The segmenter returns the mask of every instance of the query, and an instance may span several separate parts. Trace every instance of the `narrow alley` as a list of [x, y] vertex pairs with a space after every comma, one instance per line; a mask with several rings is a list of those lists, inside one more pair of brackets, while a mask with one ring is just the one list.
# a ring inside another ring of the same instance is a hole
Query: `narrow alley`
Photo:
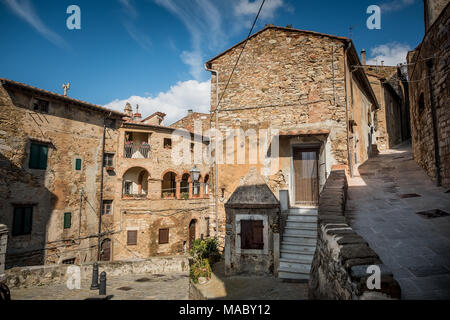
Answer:
[[[435, 184], [415, 162], [412, 157], [411, 146], [406, 143], [397, 148], [382, 153], [372, 158], [359, 168], [359, 176], [350, 179], [346, 215], [355, 231], [365, 238], [387, 266], [391, 269], [402, 290], [402, 299], [450, 299], [450, 215], [444, 213], [450, 213], [450, 194], [447, 189], [435, 186]], [[441, 210], [429, 215], [425, 212], [435, 209]]]

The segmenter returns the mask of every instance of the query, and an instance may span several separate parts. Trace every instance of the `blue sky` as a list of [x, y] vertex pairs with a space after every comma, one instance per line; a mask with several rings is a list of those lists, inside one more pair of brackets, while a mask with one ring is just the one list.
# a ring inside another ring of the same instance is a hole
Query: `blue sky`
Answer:
[[[62, 93], [62, 84], [69, 81], [71, 85], [69, 96], [122, 111], [125, 101], [130, 101], [134, 107], [138, 103], [141, 111], [145, 116], [159, 110], [168, 114], [165, 123], [169, 124], [185, 115], [188, 108], [207, 113], [209, 106], [209, 73], [203, 70], [203, 63], [212, 57], [245, 38], [258, 9], [260, 0], [43, 0], [0, 0], [0, 25], [2, 32], [0, 55], [0, 76], [56, 92]], [[395, 64], [404, 60], [407, 50], [415, 48], [424, 36], [423, 0], [317, 1], [267, 0], [255, 31], [270, 23], [282, 26], [291, 24], [296, 28], [349, 37], [349, 28], [353, 25], [353, 39], [358, 51], [365, 47], [369, 59], [384, 60], [386, 64]], [[367, 7], [374, 4], [381, 6], [381, 30], [370, 30], [366, 28]], [[81, 30], [68, 30], [66, 26], [67, 7], [74, 4], [81, 8]]]

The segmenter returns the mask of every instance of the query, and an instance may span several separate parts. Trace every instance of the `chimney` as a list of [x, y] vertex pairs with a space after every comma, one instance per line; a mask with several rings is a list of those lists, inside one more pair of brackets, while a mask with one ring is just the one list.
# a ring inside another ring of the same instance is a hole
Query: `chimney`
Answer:
[[133, 114], [131, 105], [129, 105], [131, 104], [127, 102], [125, 107], [124, 112], [127, 116], [131, 118]]
[[190, 108], [188, 111], [188, 114], [192, 114], [193, 112], [192, 108], [191, 110]]
[[366, 65], [366, 53], [365, 49], [362, 49], [361, 54], [361, 63], [362, 65]]
[[134, 114], [134, 118], [135, 120], [139, 120], [143, 117], [142, 116], [139, 112], [139, 106], [137, 103], [136, 108], [136, 113]]

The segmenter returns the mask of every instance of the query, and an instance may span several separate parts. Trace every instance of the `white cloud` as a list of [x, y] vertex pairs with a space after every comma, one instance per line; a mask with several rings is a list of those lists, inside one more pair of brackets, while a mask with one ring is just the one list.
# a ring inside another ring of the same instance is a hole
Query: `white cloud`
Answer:
[[34, 29], [48, 40], [54, 44], [62, 48], [68, 49], [69, 45], [65, 42], [63, 38], [46, 26], [37, 13], [31, 2], [28, 0], [2, 0], [2, 2], [12, 10], [12, 12], [31, 25]]
[[118, 0], [122, 7], [127, 18], [122, 18], [122, 24], [132, 39], [145, 50], [150, 51], [152, 44], [151, 40], [146, 34], [142, 32], [136, 27], [135, 22], [138, 18], [139, 14], [135, 7], [133, 0]]
[[380, 5], [381, 11], [382, 13], [386, 11], [391, 12], [400, 10], [411, 5], [415, 3], [415, 0], [394, 0], [390, 2], [383, 3]]
[[[256, 16], [263, 0], [257, 0], [253, 1], [247, 0], [239, 0], [236, 4], [234, 8], [234, 12], [236, 16], [247, 15]], [[274, 17], [276, 11], [284, 6], [283, 0], [266, 0], [265, 4], [260, 14], [261, 19], [270, 19]]]
[[407, 53], [411, 50], [410, 46], [406, 44], [403, 44], [396, 42], [389, 43], [377, 46], [371, 49], [370, 54], [371, 58], [366, 63], [374, 65], [376, 64], [380, 65], [383, 60], [384, 64], [394, 66], [400, 63], [404, 63], [406, 60]]
[[210, 105], [210, 81], [200, 82], [196, 80], [189, 80], [184, 82], [179, 82], [173, 86], [166, 92], [160, 92], [156, 97], [149, 96], [145, 97], [139, 96], [132, 96], [127, 99], [121, 100], [117, 99], [105, 105], [105, 107], [122, 112], [127, 102], [132, 105], [134, 111], [137, 103], [139, 106], [139, 110], [144, 118], [158, 111], [166, 113], [167, 115], [164, 122], [165, 125], [169, 125], [187, 115], [187, 110], [192, 109], [197, 112], [209, 113]]

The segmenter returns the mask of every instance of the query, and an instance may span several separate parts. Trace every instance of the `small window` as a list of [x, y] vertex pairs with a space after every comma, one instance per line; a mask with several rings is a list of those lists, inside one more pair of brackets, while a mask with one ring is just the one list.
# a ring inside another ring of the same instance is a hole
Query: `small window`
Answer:
[[130, 230], [128, 231], [127, 232], [127, 245], [137, 245], [137, 230]]
[[38, 112], [47, 113], [48, 113], [49, 107], [49, 101], [44, 100], [40, 99], [35, 99], [33, 107], [33, 110]]
[[264, 248], [263, 233], [263, 220], [241, 220], [241, 249], [252, 249], [261, 250]]
[[104, 166], [107, 167], [113, 167], [114, 165], [114, 154], [112, 153], [105, 153], [104, 156]]
[[102, 214], [104, 215], [108, 215], [112, 214], [112, 212], [113, 200], [103, 200], [103, 210]]
[[64, 213], [64, 229], [68, 229], [71, 228], [71, 219], [72, 215], [71, 212], [68, 212]]
[[71, 265], [75, 264], [75, 258], [70, 258], [72, 259], [66, 259], [62, 261], [62, 264], [67, 265]]
[[15, 206], [14, 209], [13, 221], [13, 225], [12, 236], [18, 236], [31, 234], [32, 226], [32, 222], [33, 206]]
[[172, 147], [172, 140], [169, 138], [164, 138], [164, 142], [163, 142], [165, 150], [166, 149], [171, 149]]
[[169, 242], [169, 229], [167, 228], [163, 229], [159, 229], [159, 244], [168, 244]]
[[418, 104], [418, 109], [420, 115], [425, 109], [424, 93], [422, 92], [419, 97]]
[[132, 182], [130, 181], [125, 181], [124, 184], [124, 195], [131, 195], [132, 193]]
[[48, 146], [49, 145], [37, 143], [32, 142], [30, 146], [30, 150], [29, 167], [31, 169], [35, 169], [44, 170], [47, 168]]
[[82, 159], [80, 158], [76, 158], [75, 161], [75, 170], [77, 171], [81, 171], [82, 169]]

